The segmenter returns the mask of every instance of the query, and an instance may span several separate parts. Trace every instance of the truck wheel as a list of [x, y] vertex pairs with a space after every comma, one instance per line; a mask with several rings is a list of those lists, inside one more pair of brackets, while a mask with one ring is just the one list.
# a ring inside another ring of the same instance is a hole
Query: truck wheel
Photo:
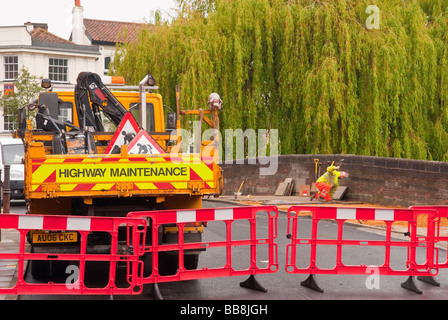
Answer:
[[56, 283], [60, 283], [64, 282], [67, 276], [65, 272], [67, 267], [70, 263], [67, 261], [41, 261], [35, 260], [29, 262], [31, 269], [31, 276], [36, 280], [51, 280]]
[[50, 275], [50, 269], [51, 271], [50, 265], [50, 261], [42, 261], [32, 260], [34, 261], [29, 261], [29, 266], [31, 269], [31, 276], [36, 280], [45, 280], [49, 279]]
[[143, 263], [144, 264], [143, 269], [143, 277], [145, 277], [146, 278], [151, 276], [152, 272], [152, 253], [145, 253], [140, 259]]
[[184, 255], [184, 265], [185, 269], [190, 270], [195, 270], [198, 268], [199, 260], [199, 254], [192, 254], [190, 255]]
[[[159, 254], [159, 274], [163, 276], [176, 275], [178, 268], [178, 254], [172, 255], [167, 254], [163, 252]], [[191, 254], [187, 255], [184, 255], [184, 266], [186, 270], [196, 270], [198, 266], [199, 260], [199, 254]]]
[[165, 252], [160, 252], [159, 255], [159, 266], [158, 271], [161, 276], [165, 276], [174, 275], [177, 273], [178, 267], [178, 255], [176, 254], [168, 254]]

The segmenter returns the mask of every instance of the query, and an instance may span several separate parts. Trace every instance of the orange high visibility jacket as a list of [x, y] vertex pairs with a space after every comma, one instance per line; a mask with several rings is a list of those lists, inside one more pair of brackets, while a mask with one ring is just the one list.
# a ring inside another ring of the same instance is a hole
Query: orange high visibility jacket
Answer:
[[320, 177], [316, 182], [320, 182], [329, 184], [332, 188], [331, 188], [332, 194], [339, 186], [339, 177], [341, 172], [336, 170], [336, 166], [331, 166], [327, 168], [327, 172]]

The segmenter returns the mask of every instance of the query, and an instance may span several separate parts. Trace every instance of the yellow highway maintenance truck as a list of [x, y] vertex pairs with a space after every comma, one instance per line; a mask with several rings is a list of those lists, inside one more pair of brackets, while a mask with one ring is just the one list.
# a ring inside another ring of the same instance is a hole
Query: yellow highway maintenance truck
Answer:
[[[203, 196], [215, 196], [221, 194], [223, 181], [215, 150], [216, 140], [202, 141], [200, 149], [193, 152], [182, 152], [182, 142], [180, 117], [187, 115], [198, 115], [200, 120], [215, 129], [219, 126], [218, 114], [223, 102], [212, 93], [208, 108], [196, 110], [180, 110], [179, 91], [176, 87], [177, 111], [163, 105], [162, 95], [151, 92], [155, 85], [155, 79], [148, 74], [138, 87], [130, 88], [123, 86], [109, 89], [101, 77], [94, 73], [84, 72], [79, 74], [74, 90], [54, 91], [50, 81], [43, 81], [42, 85], [45, 89], [36, 100], [19, 110], [19, 124], [15, 136], [23, 139], [25, 150], [25, 175], [24, 192], [27, 200], [28, 214], [124, 217], [128, 212], [173, 209], [201, 208]], [[79, 248], [79, 237], [76, 232], [34, 231], [27, 236], [33, 252], [75, 253]], [[30, 269], [34, 278], [45, 278], [51, 274], [64, 273], [66, 266], [60, 261], [33, 261]], [[107, 252], [110, 248], [110, 234], [93, 233], [89, 236], [87, 251], [94, 253]], [[159, 273], [171, 274], [176, 271], [178, 258], [171, 252], [159, 257]], [[200, 242], [205, 227], [200, 223], [192, 223], [184, 228], [184, 242]], [[159, 232], [163, 243], [176, 243], [178, 228], [174, 225], [165, 225]], [[197, 268], [200, 251], [185, 252], [184, 263], [187, 269]], [[150, 270], [151, 259], [145, 259], [145, 266]], [[123, 230], [123, 241], [126, 242], [126, 230]], [[149, 235], [146, 241], [152, 241]]]

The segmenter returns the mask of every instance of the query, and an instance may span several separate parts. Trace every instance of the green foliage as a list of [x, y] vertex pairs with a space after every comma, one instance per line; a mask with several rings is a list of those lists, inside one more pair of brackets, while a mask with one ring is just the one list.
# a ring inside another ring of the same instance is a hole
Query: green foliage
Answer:
[[206, 17], [209, 13], [213, 12], [215, 7], [215, 0], [175, 0], [176, 5], [177, 5], [180, 10], [181, 15], [185, 16], [189, 17], [187, 16], [198, 14], [202, 16], [202, 17]]
[[[350, 153], [354, 154], [440, 160], [448, 160], [448, 32], [448, 2], [444, 0], [246, 0], [179, 0], [180, 14], [169, 24], [165, 23], [139, 33], [138, 42], [123, 46], [119, 51], [119, 59], [115, 59], [115, 71], [126, 77], [128, 82], [137, 83], [150, 71], [159, 81], [166, 103], [175, 106], [174, 85], [181, 85], [182, 108], [205, 108], [208, 95], [212, 92], [218, 92], [224, 100], [224, 109], [221, 115], [221, 130], [228, 128], [279, 129], [280, 152], [284, 154], [299, 153]], [[366, 13], [367, 6], [374, 4], [380, 9], [380, 29], [368, 29], [365, 23], [371, 13]], [[197, 10], [201, 14], [190, 14]]]
[[3, 114], [9, 115], [9, 120], [16, 120], [18, 112], [18, 109], [24, 106], [37, 97], [38, 93], [42, 90], [40, 86], [40, 79], [30, 73], [26, 67], [22, 67], [19, 72], [17, 81], [14, 82], [15, 88], [15, 92], [8, 95], [0, 95], [0, 109]]

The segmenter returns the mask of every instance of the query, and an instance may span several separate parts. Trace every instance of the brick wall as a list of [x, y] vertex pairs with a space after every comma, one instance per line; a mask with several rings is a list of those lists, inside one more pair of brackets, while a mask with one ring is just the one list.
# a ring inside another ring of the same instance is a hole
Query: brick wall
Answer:
[[242, 190], [243, 194], [262, 195], [274, 195], [279, 183], [288, 178], [293, 178], [295, 183], [295, 194], [298, 194], [298, 185], [311, 184], [314, 180], [314, 159], [319, 159], [322, 164], [321, 170], [322, 174], [326, 168], [327, 161], [340, 162], [343, 158], [342, 170], [349, 172], [350, 178], [346, 180], [341, 180], [341, 184], [349, 187], [348, 193], [344, 199], [382, 205], [398, 205], [402, 206], [430, 204], [437, 205], [448, 204], [448, 163], [442, 162], [349, 155], [288, 155], [278, 157], [278, 169], [275, 175], [259, 176], [260, 167], [269, 167], [258, 164], [237, 164], [221, 164], [224, 171], [224, 194], [231, 195], [237, 191], [244, 178], [245, 182]]

